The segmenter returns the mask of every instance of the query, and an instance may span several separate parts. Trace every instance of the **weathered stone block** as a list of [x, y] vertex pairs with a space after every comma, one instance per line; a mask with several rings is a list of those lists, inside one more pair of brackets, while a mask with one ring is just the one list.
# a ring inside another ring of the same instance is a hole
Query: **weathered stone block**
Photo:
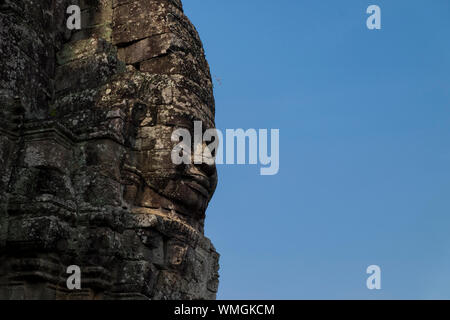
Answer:
[[[192, 128], [194, 120], [202, 121], [205, 128], [214, 128], [214, 102], [211, 79], [201, 43], [195, 29], [183, 13], [180, 0], [30, 0], [16, 1], [0, 0], [0, 139], [0, 291], [0, 298], [35, 299], [214, 299], [217, 291], [218, 275], [218, 255], [203, 233], [205, 213], [217, 182], [215, 167], [174, 164], [171, 159], [171, 134], [175, 128]], [[82, 7], [83, 30], [70, 32], [65, 27], [66, 9], [69, 4], [78, 4]], [[82, 274], [82, 291], [72, 291], [66, 288], [66, 268], [70, 265], [80, 266]]]

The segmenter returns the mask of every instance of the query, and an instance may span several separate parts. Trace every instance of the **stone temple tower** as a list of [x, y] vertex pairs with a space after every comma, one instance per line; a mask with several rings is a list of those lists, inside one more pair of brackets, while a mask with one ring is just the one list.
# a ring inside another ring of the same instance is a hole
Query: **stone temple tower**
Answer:
[[[218, 288], [218, 255], [203, 230], [206, 209], [217, 184], [216, 166], [191, 164], [174, 165], [170, 158], [174, 143], [171, 139], [172, 131], [178, 127], [193, 131], [194, 121], [202, 121], [204, 130], [214, 127], [214, 100], [210, 72], [198, 34], [183, 12], [181, 0], [0, 0], [0, 299], [214, 299]], [[67, 8], [72, 5], [81, 7], [81, 30], [67, 29]], [[81, 273], [81, 289], [68, 289], [68, 266], [77, 266]]]

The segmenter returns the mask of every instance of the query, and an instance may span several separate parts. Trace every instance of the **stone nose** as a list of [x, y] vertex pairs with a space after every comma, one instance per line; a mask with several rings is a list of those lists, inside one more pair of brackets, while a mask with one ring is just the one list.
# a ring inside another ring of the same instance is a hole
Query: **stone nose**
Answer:
[[206, 159], [204, 155], [200, 154], [198, 157], [197, 162], [195, 157], [196, 156], [192, 157], [191, 164], [187, 170], [190, 174], [204, 175], [205, 177], [210, 178], [215, 175], [216, 171], [216, 167], [215, 163], [210, 164], [212, 159], [208, 158]]
[[193, 144], [193, 154], [191, 158], [191, 169], [187, 169], [189, 170], [196, 171], [193, 173], [202, 174], [206, 176], [206, 177], [210, 178], [216, 174], [216, 170], [215, 159], [214, 153], [210, 152], [205, 152], [208, 147], [205, 141], [197, 145]]
[[212, 178], [216, 173], [216, 168], [215, 164], [209, 165], [211, 164], [204, 163], [200, 163], [202, 164], [194, 164], [193, 166], [195, 169], [196, 170], [200, 172], [209, 178]]
[[209, 185], [209, 181], [211, 177], [211, 174], [209, 174], [203, 170], [202, 171], [202, 166], [204, 165], [199, 165], [193, 164], [189, 166], [188, 167], [186, 171], [189, 176], [196, 178], [196, 180], [204, 180], [204, 183], [208, 183]]

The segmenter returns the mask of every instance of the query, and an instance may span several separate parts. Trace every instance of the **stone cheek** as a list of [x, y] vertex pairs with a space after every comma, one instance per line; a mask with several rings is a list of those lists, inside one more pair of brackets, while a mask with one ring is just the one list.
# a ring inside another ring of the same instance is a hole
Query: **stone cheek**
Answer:
[[[210, 241], [203, 234], [205, 211], [217, 181], [215, 169], [205, 175], [211, 184], [210, 197], [204, 198], [185, 186], [189, 167], [179, 168], [172, 165], [169, 155], [173, 145], [169, 138], [174, 127], [192, 128], [194, 120], [202, 120], [205, 128], [214, 128], [214, 100], [209, 69], [198, 34], [184, 14], [179, 0], [14, 1], [0, 1], [0, 81], [0, 238], [0, 299], [214, 299], [218, 288], [219, 257]], [[70, 3], [81, 5], [83, 30], [70, 33], [65, 28], [65, 10]], [[82, 290], [71, 291], [66, 288], [66, 268], [71, 265], [81, 266]]]

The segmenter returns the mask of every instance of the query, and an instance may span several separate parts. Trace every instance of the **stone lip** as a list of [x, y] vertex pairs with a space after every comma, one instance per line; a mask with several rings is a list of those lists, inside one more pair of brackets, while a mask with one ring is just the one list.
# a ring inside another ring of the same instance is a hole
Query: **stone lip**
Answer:
[[[214, 167], [206, 169], [195, 165], [174, 166], [169, 156], [174, 144], [169, 137], [176, 127], [193, 129], [193, 120], [202, 121], [205, 129], [214, 128], [215, 105], [209, 68], [199, 36], [186, 16], [180, 0], [91, 0], [21, 1], [3, 0], [0, 5], [0, 85], [0, 249], [0, 299], [215, 299], [218, 288], [219, 255], [203, 232], [206, 209], [217, 185], [217, 173]], [[66, 8], [74, 3], [82, 8], [82, 30], [71, 32], [66, 29]], [[67, 267], [75, 264], [81, 268], [81, 290], [69, 290], [66, 285]]]

